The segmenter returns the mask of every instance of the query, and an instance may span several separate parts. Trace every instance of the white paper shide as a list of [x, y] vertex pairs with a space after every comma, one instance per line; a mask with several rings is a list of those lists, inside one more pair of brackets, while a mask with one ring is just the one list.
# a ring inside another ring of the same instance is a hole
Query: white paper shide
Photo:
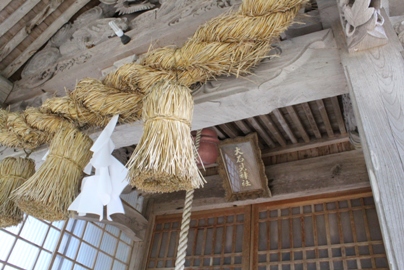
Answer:
[[116, 125], [119, 115], [114, 115], [108, 124], [90, 149], [93, 153], [92, 158], [84, 170], [85, 174], [90, 174], [93, 166], [95, 169], [95, 175], [84, 177], [81, 188], [81, 192], [68, 209], [68, 210], [77, 212], [81, 217], [87, 214], [95, 214], [100, 216], [101, 221], [103, 218], [103, 207], [107, 205], [107, 219], [112, 220], [110, 215], [116, 213], [124, 213], [123, 205], [119, 196], [128, 184], [126, 178], [128, 170], [122, 163], [112, 156], [112, 152], [116, 146], [110, 138]]

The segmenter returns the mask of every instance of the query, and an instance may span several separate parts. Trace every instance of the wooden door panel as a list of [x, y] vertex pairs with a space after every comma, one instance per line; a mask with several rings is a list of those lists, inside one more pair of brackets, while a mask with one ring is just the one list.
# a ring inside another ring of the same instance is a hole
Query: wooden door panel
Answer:
[[348, 197], [341, 197], [294, 202], [289, 205], [287, 201], [282, 204], [269, 204], [269, 203], [254, 205], [252, 219], [253, 226], [252, 263], [252, 269], [266, 270], [331, 269], [388, 269], [388, 265], [373, 199], [368, 193], [364, 196], [357, 195]]
[[[192, 213], [188, 241], [187, 254], [185, 264], [185, 269], [237, 270], [248, 269], [249, 265], [250, 240], [249, 236], [250, 232], [250, 210], [251, 206], [242, 206], [233, 208]], [[151, 243], [148, 261], [148, 269], [174, 269], [181, 219], [181, 215], [157, 216]]]

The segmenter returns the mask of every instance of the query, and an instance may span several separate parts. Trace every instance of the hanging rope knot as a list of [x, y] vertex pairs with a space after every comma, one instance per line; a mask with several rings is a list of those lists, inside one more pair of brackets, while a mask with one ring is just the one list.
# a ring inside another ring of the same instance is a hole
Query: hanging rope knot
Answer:
[[186, 119], [178, 117], [171, 115], [157, 115], [153, 117], [151, 117], [145, 120], [145, 124], [151, 121], [165, 120], [172, 121], [178, 121], [183, 123], [190, 127], [191, 127], [191, 122]]
[[68, 161], [74, 165], [80, 172], [84, 170], [84, 167], [80, 165], [75, 161], [72, 159], [65, 156], [54, 154], [50, 154], [52, 153], [48, 154], [47, 158], [55, 158], [64, 160]]

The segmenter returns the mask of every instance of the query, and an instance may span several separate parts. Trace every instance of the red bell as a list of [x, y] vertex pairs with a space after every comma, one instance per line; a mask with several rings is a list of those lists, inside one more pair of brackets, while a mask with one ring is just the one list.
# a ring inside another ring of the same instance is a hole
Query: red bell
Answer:
[[[218, 146], [219, 140], [216, 133], [214, 129], [210, 128], [204, 128], [206, 129], [202, 129], [201, 134], [200, 143], [198, 151], [200, 157], [202, 161], [203, 165], [208, 165], [216, 162], [216, 161], [218, 154]], [[190, 133], [193, 137], [194, 143], [195, 141], [196, 131], [194, 131]], [[197, 163], [200, 164], [200, 160], [198, 160]]]

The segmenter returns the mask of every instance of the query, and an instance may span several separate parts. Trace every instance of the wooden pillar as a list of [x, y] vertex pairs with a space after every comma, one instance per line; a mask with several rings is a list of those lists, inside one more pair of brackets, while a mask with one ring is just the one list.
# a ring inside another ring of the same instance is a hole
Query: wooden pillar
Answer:
[[318, 0], [320, 13], [326, 25], [331, 25], [340, 48], [342, 64], [344, 68], [357, 121], [369, 176], [373, 192], [390, 267], [392, 270], [404, 269], [404, 143], [404, 62], [401, 52], [402, 48], [386, 14], [382, 10], [385, 20], [384, 27], [388, 40], [386, 45], [349, 54], [341, 25], [335, 0]]

